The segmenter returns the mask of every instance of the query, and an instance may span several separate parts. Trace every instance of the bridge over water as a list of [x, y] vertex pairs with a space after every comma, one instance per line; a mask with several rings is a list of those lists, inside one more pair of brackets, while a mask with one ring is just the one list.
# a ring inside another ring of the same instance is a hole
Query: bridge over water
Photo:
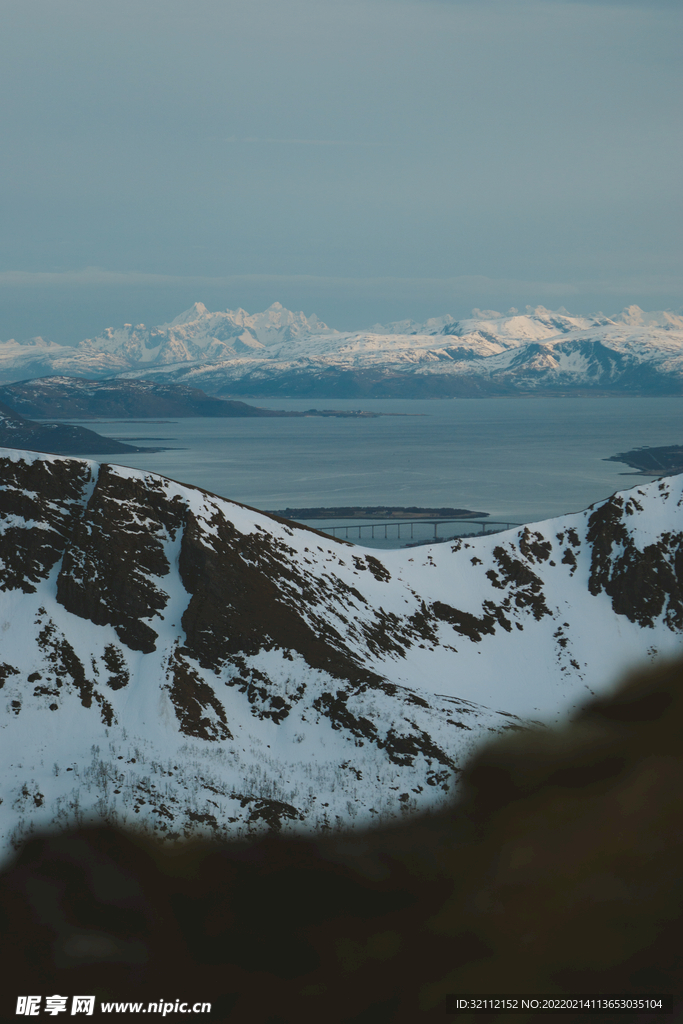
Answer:
[[380, 531], [377, 536], [382, 537], [381, 529], [384, 529], [383, 538], [388, 539], [393, 535], [388, 532], [393, 527], [397, 528], [397, 538], [401, 539], [401, 528], [410, 528], [410, 538], [414, 539], [414, 529], [416, 525], [425, 526], [433, 526], [435, 540], [438, 539], [438, 529], [439, 525], [469, 524], [481, 527], [481, 534], [500, 531], [487, 531], [486, 527], [497, 526], [507, 529], [513, 529], [523, 524], [489, 520], [455, 518], [451, 519], [422, 517], [417, 519], [396, 520], [392, 519], [368, 521], [361, 523], [355, 521], [320, 525], [316, 528], [335, 537], [339, 536], [336, 531], [344, 531], [343, 536], [349, 539], [349, 531], [358, 531], [357, 536], [361, 540], [363, 530], [371, 531], [364, 536], [376, 539], [375, 529]]

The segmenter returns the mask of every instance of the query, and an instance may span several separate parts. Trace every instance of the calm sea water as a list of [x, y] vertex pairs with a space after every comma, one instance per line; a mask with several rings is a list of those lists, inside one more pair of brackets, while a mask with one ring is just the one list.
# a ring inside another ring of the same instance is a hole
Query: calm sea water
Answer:
[[623, 464], [603, 461], [611, 455], [639, 446], [681, 443], [682, 398], [530, 398], [426, 401], [380, 400], [258, 400], [251, 403], [272, 409], [358, 409], [397, 414], [373, 419], [182, 419], [170, 421], [84, 421], [100, 433], [134, 443], [163, 445], [179, 449], [112, 460], [121, 464], [153, 471], [262, 509], [338, 505], [453, 506], [487, 513], [495, 520], [531, 522], [579, 510], [615, 491], [643, 482]]

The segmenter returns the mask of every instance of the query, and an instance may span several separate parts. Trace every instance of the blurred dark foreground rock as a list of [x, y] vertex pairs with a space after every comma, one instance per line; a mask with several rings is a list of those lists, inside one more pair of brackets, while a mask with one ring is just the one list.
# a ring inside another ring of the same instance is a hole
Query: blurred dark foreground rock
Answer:
[[[189, 844], [170, 850], [106, 827], [35, 838], [0, 879], [1, 946], [3, 1019], [13, 1019], [17, 994], [90, 994], [109, 1000], [205, 1000], [214, 1003], [210, 1019], [240, 1022], [351, 1022], [375, 1024], [421, 1020], [672, 1021], [683, 1015], [683, 662], [632, 677], [612, 698], [595, 701], [564, 729], [514, 736], [485, 749], [469, 767], [465, 798], [448, 813], [409, 820], [392, 828], [307, 841], [274, 837], [249, 844]], [[445, 1015], [445, 994], [674, 993], [675, 1017], [644, 1013], [556, 1016]], [[108, 1015], [119, 1020], [138, 1019], [129, 1013]]]

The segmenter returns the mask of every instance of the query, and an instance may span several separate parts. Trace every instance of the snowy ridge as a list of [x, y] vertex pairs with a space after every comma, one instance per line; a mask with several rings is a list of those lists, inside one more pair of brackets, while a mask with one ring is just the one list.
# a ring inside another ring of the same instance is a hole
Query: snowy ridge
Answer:
[[403, 322], [362, 332], [309, 335], [305, 333], [279, 341], [266, 351], [230, 354], [216, 362], [191, 365], [168, 364], [162, 368], [129, 371], [127, 375], [154, 377], [163, 372], [212, 394], [229, 394], [325, 396], [420, 397], [527, 393], [573, 389], [642, 393], [679, 392], [683, 389], [683, 317], [672, 313], [645, 313], [633, 305], [612, 320], [600, 314], [594, 317], [572, 317], [564, 311], [552, 312], [540, 307], [523, 314], [495, 315], [491, 312], [461, 322], [447, 316], [418, 324]]
[[377, 554], [143, 471], [8, 450], [1, 453], [3, 518], [0, 530], [0, 671], [2, 791], [0, 826], [6, 846], [40, 827], [101, 819], [145, 827], [166, 838], [207, 832], [227, 838], [270, 829], [332, 829], [385, 820], [450, 800], [463, 765], [477, 746], [495, 734], [565, 715], [635, 662], [680, 649], [683, 614], [681, 585], [683, 477], [668, 478], [614, 497], [584, 512], [497, 536]]
[[77, 375], [108, 376], [136, 367], [174, 366], [180, 364], [212, 363], [267, 349], [282, 342], [289, 342], [303, 335], [336, 334], [314, 315], [307, 319], [303, 313], [293, 313], [276, 302], [263, 313], [251, 315], [242, 309], [210, 313], [202, 303], [198, 302], [170, 322], [150, 328], [142, 324], [107, 329], [98, 337], [82, 341], [74, 347], [49, 343], [40, 338], [21, 344], [14, 341], [0, 343], [0, 372], [4, 381], [19, 379], [17, 373], [33, 371], [35, 376], [51, 372]]
[[170, 322], [156, 327], [124, 325], [73, 347], [51, 345], [39, 339], [23, 347], [14, 342], [0, 343], [0, 379], [7, 381], [52, 373], [100, 377], [116, 375], [176, 379], [214, 394], [410, 397], [529, 393], [540, 390], [586, 389], [642, 393], [679, 393], [683, 388], [683, 316], [665, 311], [647, 313], [632, 305], [617, 316], [575, 317], [562, 310], [552, 312], [540, 306], [523, 314], [475, 310], [472, 318], [457, 321], [449, 315], [419, 323], [404, 321], [357, 332], [337, 332], [314, 317], [288, 311], [277, 302], [263, 313], [251, 315], [241, 309], [212, 313], [200, 302]]
[[276, 302], [263, 313], [250, 315], [243, 310], [210, 313], [202, 303], [197, 303], [169, 323], [147, 330], [144, 325], [126, 325], [121, 329], [108, 329], [101, 337], [81, 343], [82, 356], [104, 354], [121, 361], [119, 365], [163, 365], [190, 362], [214, 362], [244, 353], [259, 352], [273, 346], [290, 343], [302, 336], [309, 338], [314, 334], [336, 334], [314, 316], [308, 319], [301, 313], [292, 313]]

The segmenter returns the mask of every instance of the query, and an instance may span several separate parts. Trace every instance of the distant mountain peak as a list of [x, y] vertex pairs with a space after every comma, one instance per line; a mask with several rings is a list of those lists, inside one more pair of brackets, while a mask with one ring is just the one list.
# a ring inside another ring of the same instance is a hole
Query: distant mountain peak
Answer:
[[[457, 320], [449, 314], [419, 323], [408, 319], [353, 332], [333, 330], [315, 315], [289, 310], [278, 300], [258, 314], [240, 308], [212, 312], [199, 300], [171, 321], [157, 326], [124, 324], [74, 346], [59, 346], [36, 338], [31, 343], [0, 342], [0, 384], [57, 373], [98, 378], [123, 374], [157, 378], [169, 374], [212, 395], [325, 398], [418, 398], [566, 392], [571, 389], [646, 394], [677, 394], [683, 392], [683, 315], [672, 311], [647, 312], [632, 304], [615, 317], [572, 315], [565, 308], [527, 307], [526, 313], [473, 308], [471, 317]], [[544, 359], [539, 358], [538, 345], [546, 346]]]
[[683, 316], [680, 311], [676, 312], [667, 310], [650, 312], [643, 311], [638, 305], [633, 304], [623, 309], [620, 314], [613, 318], [614, 322], [622, 323], [631, 326], [641, 326], [645, 327], [658, 326], [666, 329], [677, 328], [683, 328]]
[[201, 302], [197, 301], [190, 307], [178, 315], [170, 322], [169, 326], [174, 326], [192, 322], [204, 316], [210, 315], [206, 306]]

